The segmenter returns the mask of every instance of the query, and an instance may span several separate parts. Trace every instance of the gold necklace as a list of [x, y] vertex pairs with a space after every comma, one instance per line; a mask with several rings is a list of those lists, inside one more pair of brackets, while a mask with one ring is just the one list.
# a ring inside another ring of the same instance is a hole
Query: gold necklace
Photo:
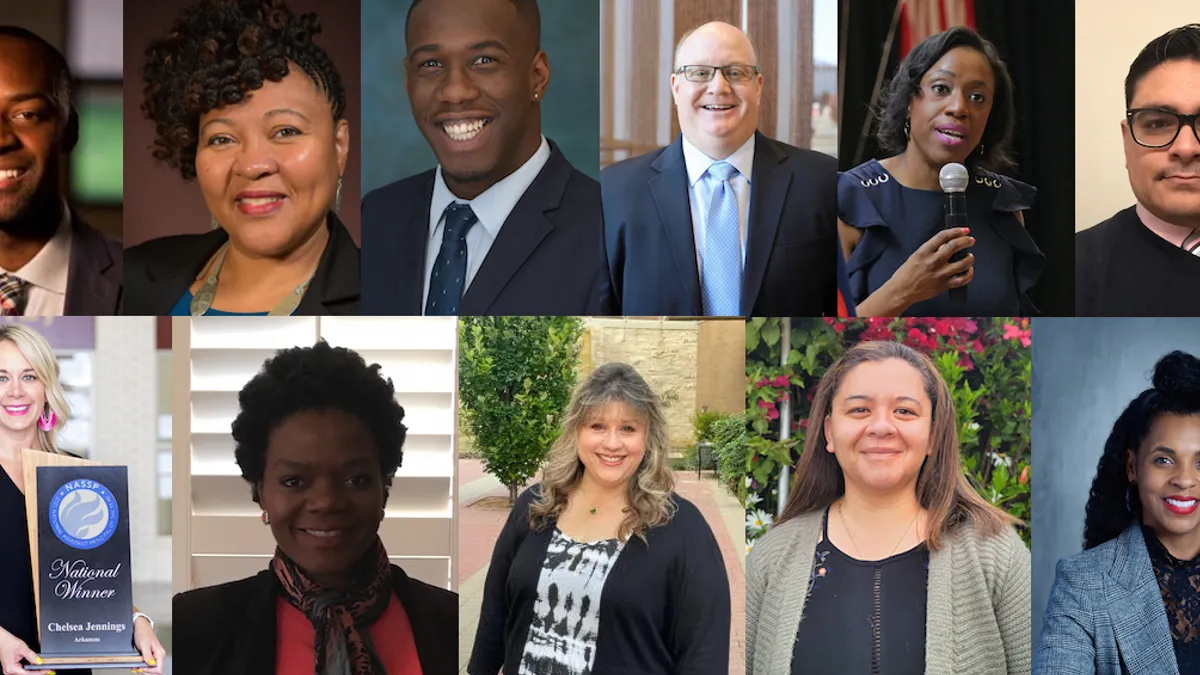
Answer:
[[[218, 251], [210, 268], [204, 284], [198, 289], [189, 306], [190, 316], [203, 316], [210, 308], [215, 296], [219, 274], [230, 245], [227, 241]], [[273, 308], [268, 312], [268, 316], [291, 316], [300, 303], [316, 271], [315, 269], [307, 279], [290, 293]]]
[[[856, 555], [861, 556], [862, 552], [858, 546], [853, 534], [846, 522], [844, 517], [843, 508], [844, 500], [838, 503], [838, 514], [843, 526], [850, 538], [855, 550]], [[896, 551], [919, 516], [920, 510], [918, 509], [916, 513], [889, 554], [882, 559], [890, 558]]]

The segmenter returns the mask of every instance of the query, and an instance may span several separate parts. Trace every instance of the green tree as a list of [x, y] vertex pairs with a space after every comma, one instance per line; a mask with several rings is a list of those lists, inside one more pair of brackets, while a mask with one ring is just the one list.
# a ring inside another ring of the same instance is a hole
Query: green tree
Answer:
[[515, 503], [518, 489], [536, 474], [558, 433], [562, 415], [575, 383], [582, 321], [575, 317], [462, 317], [460, 321], [459, 389], [463, 414], [487, 471], [508, 487], [510, 503]]

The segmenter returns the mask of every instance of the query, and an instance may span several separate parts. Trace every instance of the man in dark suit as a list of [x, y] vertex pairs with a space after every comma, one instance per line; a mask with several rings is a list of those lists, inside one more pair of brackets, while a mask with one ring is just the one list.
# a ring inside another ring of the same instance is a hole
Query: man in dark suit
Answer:
[[555, 144], [541, 135], [540, 103], [549, 82], [550, 70], [546, 54], [539, 49], [540, 20], [536, 0], [414, 0], [407, 19], [405, 81], [415, 121], [438, 159], [438, 168], [377, 189], [364, 197], [362, 209], [363, 314], [414, 315], [577, 315], [590, 313], [599, 266], [596, 244], [600, 237], [600, 192], [598, 183], [573, 168]]
[[600, 283], [600, 301], [604, 313], [630, 315], [807, 316], [836, 313], [836, 163], [834, 158], [774, 141], [756, 130], [763, 83], [754, 48], [744, 33], [729, 24], [713, 21], [685, 34], [677, 47], [671, 85], [682, 134], [671, 146], [607, 167], [602, 174], [605, 270]]
[[123, 273], [120, 243], [83, 223], [69, 208], [61, 192], [61, 154], [71, 152], [78, 139], [78, 117], [71, 104], [71, 75], [65, 59], [57, 50], [35, 34], [18, 27], [0, 26], [0, 315], [110, 315], [118, 313], [121, 303]]

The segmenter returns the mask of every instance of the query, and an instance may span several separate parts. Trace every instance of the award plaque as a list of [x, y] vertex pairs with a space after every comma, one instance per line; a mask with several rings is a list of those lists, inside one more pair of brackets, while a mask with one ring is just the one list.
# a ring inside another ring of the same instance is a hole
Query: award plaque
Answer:
[[23, 666], [28, 670], [61, 670], [75, 668], [137, 668], [146, 665], [133, 645], [133, 610], [130, 553], [127, 466], [108, 466], [68, 456], [25, 449], [23, 456], [27, 514], [40, 647], [43, 663]]

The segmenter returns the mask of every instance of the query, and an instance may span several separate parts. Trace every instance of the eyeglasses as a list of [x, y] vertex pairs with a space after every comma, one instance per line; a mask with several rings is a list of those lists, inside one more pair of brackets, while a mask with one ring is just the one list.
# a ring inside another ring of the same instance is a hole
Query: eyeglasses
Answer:
[[1182, 128], [1186, 125], [1191, 128], [1200, 144], [1200, 132], [1196, 124], [1200, 114], [1186, 115], [1167, 110], [1152, 108], [1140, 108], [1127, 110], [1127, 120], [1133, 139], [1140, 145], [1151, 148], [1163, 148], [1173, 144]]
[[699, 65], [688, 65], [682, 66], [675, 71], [676, 75], [682, 73], [688, 82], [710, 82], [719, 70], [722, 74], [728, 83], [743, 83], [751, 81], [758, 72], [757, 67], [749, 65], [734, 64], [723, 66]]

